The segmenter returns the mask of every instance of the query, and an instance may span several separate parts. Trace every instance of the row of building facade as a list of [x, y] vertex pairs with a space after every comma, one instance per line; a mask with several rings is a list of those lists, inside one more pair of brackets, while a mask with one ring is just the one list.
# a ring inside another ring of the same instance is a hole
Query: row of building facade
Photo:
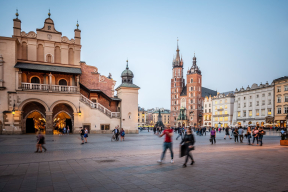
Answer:
[[280, 127], [287, 127], [288, 109], [288, 77], [286, 76], [273, 80], [272, 84], [267, 83], [258, 85], [255, 83], [250, 87], [249, 85], [245, 90], [243, 87], [232, 92], [218, 94], [213, 97], [209, 96], [205, 97], [203, 105], [204, 113], [204, 117], [203, 126], [211, 126], [215, 127], [222, 126], [226, 127], [227, 126], [241, 125], [245, 126], [250, 125], [255, 125], [264, 126], [265, 124], [269, 124]]

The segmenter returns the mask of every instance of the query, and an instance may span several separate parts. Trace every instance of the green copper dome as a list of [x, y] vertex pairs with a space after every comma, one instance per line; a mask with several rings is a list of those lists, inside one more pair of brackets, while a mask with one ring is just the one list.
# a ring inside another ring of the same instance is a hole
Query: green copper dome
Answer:
[[133, 73], [130, 69], [129, 71], [128, 63], [128, 60], [125, 62], [127, 62], [126, 69], [121, 73], [121, 77], [132, 77], [133, 79], [134, 75]]

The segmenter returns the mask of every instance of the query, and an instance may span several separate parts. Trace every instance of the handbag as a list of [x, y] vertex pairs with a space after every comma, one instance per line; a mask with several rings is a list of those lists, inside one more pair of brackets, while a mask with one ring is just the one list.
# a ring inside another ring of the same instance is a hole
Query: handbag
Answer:
[[212, 142], [212, 138], [210, 138], [209, 141]]
[[185, 154], [186, 150], [186, 146], [185, 145], [181, 145], [180, 148], [180, 158], [186, 155], [186, 152]]

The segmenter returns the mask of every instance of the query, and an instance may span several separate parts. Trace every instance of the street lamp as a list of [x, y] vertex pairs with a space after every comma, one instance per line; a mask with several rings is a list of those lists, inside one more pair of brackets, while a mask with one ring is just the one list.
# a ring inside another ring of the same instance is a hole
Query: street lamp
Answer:
[[80, 103], [79, 101], [79, 110], [78, 115], [81, 116]]
[[13, 104], [12, 114], [15, 115], [15, 99], [14, 101], [14, 106]]

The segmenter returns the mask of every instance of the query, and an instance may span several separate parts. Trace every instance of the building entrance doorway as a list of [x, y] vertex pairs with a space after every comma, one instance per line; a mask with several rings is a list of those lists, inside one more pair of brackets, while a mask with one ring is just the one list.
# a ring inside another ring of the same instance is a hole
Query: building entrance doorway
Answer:
[[26, 119], [26, 133], [37, 133], [40, 129], [44, 134], [46, 131], [46, 121], [42, 114], [37, 111], [34, 111], [28, 115]]
[[71, 134], [72, 132], [72, 120], [69, 114], [63, 111], [56, 114], [56, 115], [53, 120], [53, 134], [63, 134], [63, 130], [65, 126], [66, 130], [66, 134], [67, 132], [68, 126]]

